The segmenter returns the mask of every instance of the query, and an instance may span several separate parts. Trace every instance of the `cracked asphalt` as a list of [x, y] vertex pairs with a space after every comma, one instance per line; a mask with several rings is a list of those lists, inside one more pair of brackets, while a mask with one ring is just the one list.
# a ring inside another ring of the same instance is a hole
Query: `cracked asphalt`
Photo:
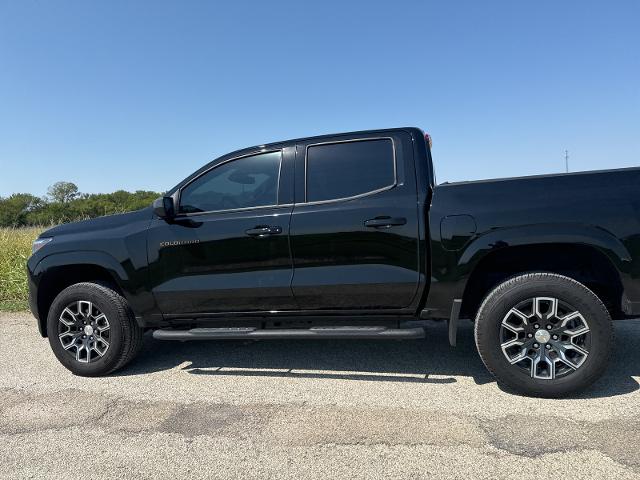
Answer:
[[285, 478], [323, 479], [340, 478], [570, 478], [640, 478], [640, 322], [616, 322], [616, 352], [606, 376], [589, 390], [572, 399], [548, 400], [520, 397], [502, 391], [485, 370], [475, 351], [470, 323], [461, 327], [458, 348], [448, 347], [445, 324], [431, 326], [427, 340], [405, 341], [291, 341], [172, 343], [155, 341], [147, 335], [141, 356], [128, 368], [107, 378], [77, 378], [59, 365], [29, 314], [0, 314], [0, 478], [59, 478], [71, 476], [94, 478]]

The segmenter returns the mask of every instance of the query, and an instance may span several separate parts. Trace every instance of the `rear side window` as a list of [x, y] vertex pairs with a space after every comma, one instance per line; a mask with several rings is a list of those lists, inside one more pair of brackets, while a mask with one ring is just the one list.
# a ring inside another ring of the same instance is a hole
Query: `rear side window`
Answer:
[[194, 213], [274, 205], [277, 204], [278, 189], [281, 155], [279, 151], [245, 157], [221, 164], [195, 180], [183, 189], [180, 200], [180, 213]]
[[308, 146], [307, 150], [306, 189], [306, 202], [312, 202], [346, 198], [375, 191], [395, 184], [395, 164], [393, 144], [390, 138]]

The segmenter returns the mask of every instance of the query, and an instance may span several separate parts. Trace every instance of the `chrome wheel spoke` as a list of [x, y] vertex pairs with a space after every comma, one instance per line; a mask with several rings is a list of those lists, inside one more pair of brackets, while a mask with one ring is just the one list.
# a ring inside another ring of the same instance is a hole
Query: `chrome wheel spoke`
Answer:
[[558, 300], [554, 298], [548, 297], [535, 297], [533, 303], [533, 307], [534, 315], [537, 319], [542, 320], [546, 320], [557, 316]]
[[573, 350], [586, 357], [588, 355], [588, 351], [579, 346], [572, 343], [570, 343], [567, 347], [568, 349]]
[[95, 344], [97, 349], [99, 344], [103, 350], [106, 351], [106, 350], [109, 346], [109, 342], [104, 339], [101, 337], [96, 337], [95, 340]]
[[529, 317], [522, 312], [516, 308], [512, 308], [505, 316], [502, 322], [502, 326], [508, 329], [517, 335], [518, 333], [523, 331], [528, 324]]
[[568, 359], [564, 353], [560, 353], [562, 354], [559, 354], [558, 361], [561, 362], [569, 367], [574, 370], [576, 370], [580, 366], [569, 359]]
[[540, 350], [538, 355], [533, 359], [531, 369], [531, 377], [539, 379], [554, 379], [556, 375], [555, 362], [546, 355], [544, 348]]
[[578, 327], [574, 329], [566, 329], [562, 332], [567, 335], [572, 339], [590, 332], [589, 331], [591, 330], [585, 325], [581, 326], [583, 327]]
[[[59, 334], [59, 336], [60, 340], [64, 349], [68, 350], [73, 347], [76, 346], [78, 337], [79, 337], [79, 334], [70, 332], [65, 332], [61, 334]], [[68, 339], [68, 341], [65, 340]]]
[[514, 315], [522, 320], [525, 325], [529, 323], [528, 322], [529, 317], [516, 308], [512, 308], [509, 313], [510, 314]]
[[104, 314], [100, 314], [94, 319], [96, 328], [99, 332], [105, 332], [109, 330], [110, 326]]
[[528, 358], [527, 352], [528, 351], [524, 348], [520, 350], [520, 352], [509, 359], [509, 362], [513, 365], [522, 361]]
[[86, 316], [90, 316], [92, 311], [92, 303], [88, 301], [84, 301], [80, 300], [77, 303], [77, 305], [78, 313], [82, 314]]
[[83, 357], [81, 355], [84, 350], [85, 354], [88, 352], [86, 346], [83, 344], [78, 347], [77, 346], [75, 357], [77, 361], [83, 363], [87, 363], [88, 361], [88, 357], [86, 357], [83, 361]]
[[60, 316], [59, 321], [65, 325], [70, 327], [76, 325], [77, 320], [76, 316], [69, 308], [65, 308]]
[[503, 327], [507, 329], [517, 335], [521, 332], [524, 331], [524, 327], [515, 327], [507, 323], [503, 323]]
[[516, 338], [505, 342], [501, 345], [504, 350], [513, 346], [519, 345], [523, 345], [525, 343], [524, 342], [519, 340]]
[[565, 328], [568, 323], [573, 320], [577, 319], [581, 317], [581, 315], [578, 311], [574, 311], [560, 318], [561, 323], [560, 326], [561, 328]]
[[94, 350], [99, 356], [103, 356], [108, 348], [109, 344], [105, 342], [104, 344], [100, 343], [96, 343], [94, 346]]
[[[564, 343], [556, 345], [555, 349], [557, 352], [560, 360], [567, 365], [575, 370], [582, 364], [588, 355], [588, 351], [582, 348], [571, 343]], [[578, 355], [571, 355], [570, 351], [571, 352], [576, 352]]]

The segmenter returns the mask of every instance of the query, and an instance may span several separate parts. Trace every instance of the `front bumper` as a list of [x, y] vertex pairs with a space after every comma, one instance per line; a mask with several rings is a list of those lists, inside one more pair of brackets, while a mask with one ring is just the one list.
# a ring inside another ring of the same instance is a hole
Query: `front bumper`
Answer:
[[35, 281], [32, 273], [33, 271], [30, 264], [33, 257], [27, 262], [27, 266], [26, 268], [27, 272], [28, 294], [28, 301], [30, 310], [33, 315], [37, 321], [38, 327], [39, 332], [41, 336], [46, 337], [43, 322], [40, 318], [40, 313], [38, 307], [38, 287]]

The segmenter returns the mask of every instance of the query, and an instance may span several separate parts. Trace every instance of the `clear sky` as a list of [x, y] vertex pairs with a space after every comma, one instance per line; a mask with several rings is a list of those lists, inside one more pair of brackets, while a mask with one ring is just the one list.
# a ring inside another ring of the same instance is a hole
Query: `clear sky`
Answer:
[[0, 196], [19, 191], [41, 195], [57, 180], [74, 181], [84, 193], [142, 189], [165, 190], [214, 157], [242, 147], [302, 136], [344, 131], [415, 125], [432, 134], [438, 182], [563, 171], [565, 149], [569, 150], [571, 171], [640, 165], [640, 2], [636, 0], [596, 1], [348, 1], [122, 1], [66, 1], [0, 0]]

